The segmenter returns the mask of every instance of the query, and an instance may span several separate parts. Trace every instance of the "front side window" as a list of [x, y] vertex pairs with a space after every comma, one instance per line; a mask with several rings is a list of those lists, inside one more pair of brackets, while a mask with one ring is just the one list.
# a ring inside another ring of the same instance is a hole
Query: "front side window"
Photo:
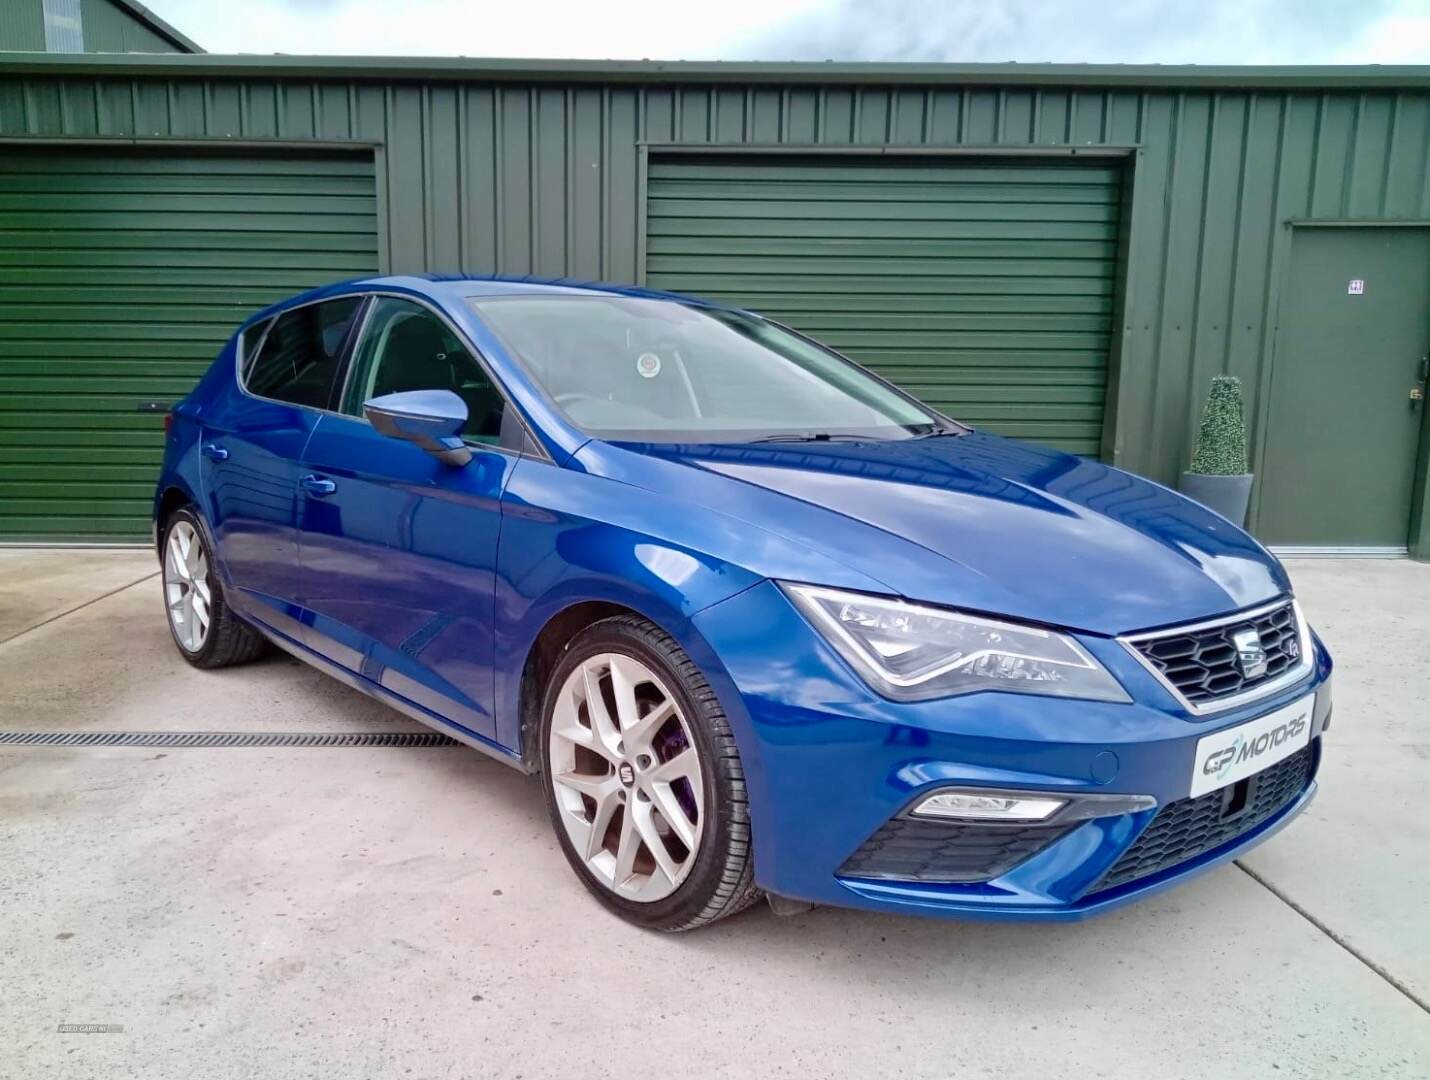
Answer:
[[345, 297], [340, 299], [299, 307], [278, 316], [271, 326], [256, 355], [246, 359], [244, 386], [252, 394], [297, 405], [318, 408], [328, 407], [344, 344], [361, 301], [361, 297]]
[[658, 299], [611, 296], [472, 297], [470, 305], [502, 339], [558, 408], [580, 429], [600, 438], [660, 442], [839, 437], [894, 439], [911, 437], [943, 426], [942, 421], [848, 361], [764, 319], [744, 313]]
[[357, 348], [340, 410], [352, 416], [363, 416], [363, 402], [392, 393], [420, 390], [451, 390], [467, 404], [468, 419], [460, 434], [466, 439], [496, 446], [501, 440], [505, 400], [477, 360], [445, 322], [422, 305], [394, 297], [376, 298]]

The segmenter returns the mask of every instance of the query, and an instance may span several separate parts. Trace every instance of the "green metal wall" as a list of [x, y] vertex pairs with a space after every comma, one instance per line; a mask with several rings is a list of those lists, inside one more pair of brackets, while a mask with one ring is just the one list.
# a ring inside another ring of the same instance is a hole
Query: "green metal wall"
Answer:
[[845, 353], [941, 411], [991, 431], [1095, 457], [1102, 438], [1119, 227], [1121, 169], [1110, 159], [946, 158], [921, 155], [669, 154], [655, 155], [647, 170], [646, 278], [655, 287], [723, 300], [781, 320]]
[[[183, 51], [126, 11], [107, 0], [80, 0], [80, 12], [85, 52], [97, 53], [175, 53]], [[44, 51], [46, 47], [42, 6], [42, 0], [0, 0], [0, 50], [29, 51]]]
[[1189, 433], [1206, 381], [1219, 370], [1241, 375], [1249, 388], [1254, 452], [1261, 422], [1291, 218], [1430, 220], [1430, 95], [1423, 89], [1309, 90], [1315, 76], [1257, 79], [1255, 89], [1146, 86], [963, 85], [920, 70], [921, 86], [844, 85], [632, 82], [573, 83], [462, 80], [448, 70], [432, 82], [409, 76], [343, 78], [324, 67], [305, 77], [188, 75], [173, 65], [162, 78], [130, 75], [0, 76], [0, 136], [369, 140], [382, 145], [379, 185], [381, 242], [392, 270], [459, 269], [630, 281], [639, 277], [643, 142], [1004, 151], [1128, 148], [1125, 299], [1114, 344], [1108, 455], [1130, 468], [1170, 481], [1189, 457]]
[[85, 52], [97, 53], [175, 53], [183, 51], [124, 10], [107, 0], [81, 0]]
[[17, 51], [45, 51], [46, 45], [41, 0], [0, 0], [0, 48]]

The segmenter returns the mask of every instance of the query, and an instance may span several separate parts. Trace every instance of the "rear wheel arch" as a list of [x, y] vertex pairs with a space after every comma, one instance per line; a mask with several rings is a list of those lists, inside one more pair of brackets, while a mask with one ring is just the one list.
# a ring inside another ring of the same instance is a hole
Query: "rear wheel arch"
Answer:
[[[261, 633], [231, 610], [226, 599], [208, 526], [195, 506], [187, 501], [175, 505], [162, 522], [159, 532], [160, 583], [170, 632], [183, 658], [194, 667], [205, 669], [225, 667], [254, 660], [268, 651], [268, 643]], [[171, 545], [170, 538], [173, 533], [184, 533]], [[195, 619], [199, 630], [194, 635]]]
[[163, 490], [156, 503], [155, 516], [155, 534], [156, 550], [162, 559], [164, 536], [167, 524], [177, 510], [196, 505], [195, 501], [189, 492], [182, 487], [172, 484]]

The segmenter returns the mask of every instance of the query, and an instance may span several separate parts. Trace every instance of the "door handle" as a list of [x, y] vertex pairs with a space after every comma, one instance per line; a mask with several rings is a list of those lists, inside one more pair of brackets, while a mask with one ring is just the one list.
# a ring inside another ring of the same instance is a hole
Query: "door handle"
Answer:
[[323, 497], [335, 493], [338, 487], [334, 481], [310, 474], [300, 479], [300, 484], [305, 491], [316, 497]]
[[201, 450], [207, 457], [216, 462], [226, 461], [229, 456], [229, 451], [216, 443], [205, 443]]

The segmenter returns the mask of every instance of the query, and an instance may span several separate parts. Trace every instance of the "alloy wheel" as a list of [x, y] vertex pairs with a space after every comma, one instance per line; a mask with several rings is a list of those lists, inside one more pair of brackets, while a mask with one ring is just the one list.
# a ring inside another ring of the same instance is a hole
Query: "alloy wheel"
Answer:
[[164, 589], [169, 621], [176, 639], [183, 648], [192, 653], [202, 650], [209, 631], [212, 599], [208, 577], [208, 562], [201, 538], [191, 523], [180, 519], [170, 529], [164, 557]]
[[587, 658], [565, 679], [554, 707], [548, 749], [548, 765], [560, 818], [576, 854], [599, 882], [622, 898], [652, 903], [672, 894], [690, 874], [699, 849], [704, 818], [703, 770], [688, 721], [668, 686], [644, 663], [626, 654], [604, 653]]

